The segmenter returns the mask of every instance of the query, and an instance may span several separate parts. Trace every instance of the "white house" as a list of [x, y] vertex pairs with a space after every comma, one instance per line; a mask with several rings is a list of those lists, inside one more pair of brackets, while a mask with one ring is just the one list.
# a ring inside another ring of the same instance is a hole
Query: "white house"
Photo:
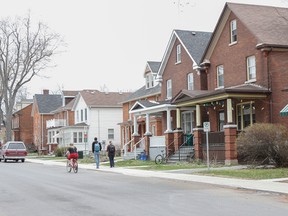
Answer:
[[120, 146], [120, 129], [118, 123], [122, 121], [122, 105], [119, 103], [125, 99], [130, 93], [113, 92], [101, 92], [97, 90], [84, 90], [79, 92], [75, 99], [72, 109], [74, 112], [74, 119], [75, 123], [69, 130], [73, 129], [73, 142], [78, 149], [86, 152], [92, 150], [92, 143], [95, 137], [97, 137], [99, 141], [103, 143], [104, 149], [110, 139], [116, 146]]

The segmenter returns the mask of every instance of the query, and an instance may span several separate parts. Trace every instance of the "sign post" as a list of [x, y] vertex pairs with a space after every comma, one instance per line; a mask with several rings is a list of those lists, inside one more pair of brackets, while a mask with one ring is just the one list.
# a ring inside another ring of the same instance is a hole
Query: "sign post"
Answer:
[[210, 132], [210, 122], [203, 122], [203, 128], [205, 133], [206, 131], [206, 147], [207, 163], [207, 167], [209, 171], [210, 169], [209, 154], [209, 143], [208, 136], [208, 132]]

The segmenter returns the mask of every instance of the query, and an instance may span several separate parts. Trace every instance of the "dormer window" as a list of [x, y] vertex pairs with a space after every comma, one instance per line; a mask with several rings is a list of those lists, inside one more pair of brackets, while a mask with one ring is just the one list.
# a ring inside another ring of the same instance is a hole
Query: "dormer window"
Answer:
[[237, 24], [236, 20], [232, 20], [230, 23], [230, 41], [231, 45], [232, 43], [236, 43], [237, 41]]
[[181, 63], [181, 44], [179, 44], [177, 45], [176, 56], [176, 64], [179, 63]]
[[154, 75], [153, 77], [152, 73], [148, 73], [147, 75], [146, 73], [146, 89], [148, 89], [154, 87]]

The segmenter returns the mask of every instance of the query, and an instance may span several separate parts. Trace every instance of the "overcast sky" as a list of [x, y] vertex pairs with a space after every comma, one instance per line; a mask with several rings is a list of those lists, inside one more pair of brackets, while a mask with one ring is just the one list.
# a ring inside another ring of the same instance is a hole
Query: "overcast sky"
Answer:
[[[144, 71], [147, 61], [161, 61], [173, 29], [204, 31], [212, 32], [225, 4], [226, 0], [100, 0], [7, 0], [0, 0], [0, 18], [8, 17], [25, 16], [30, 11], [32, 22], [44, 22], [54, 31], [63, 36], [67, 45], [65, 52], [54, 57], [54, 63], [58, 66], [44, 70], [42, 74], [51, 78], [35, 78], [26, 86], [31, 95], [41, 93], [43, 89], [49, 89], [54, 92], [61, 88], [65, 90], [101, 89], [105, 86], [111, 91], [119, 91], [136, 90], [144, 85]], [[231, 2], [288, 7], [288, 0], [229, 0]]]

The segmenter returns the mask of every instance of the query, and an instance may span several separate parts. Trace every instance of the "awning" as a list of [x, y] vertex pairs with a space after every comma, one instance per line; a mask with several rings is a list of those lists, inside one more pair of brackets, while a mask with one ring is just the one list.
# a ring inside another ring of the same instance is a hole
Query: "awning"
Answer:
[[288, 103], [280, 112], [280, 116], [288, 116]]

